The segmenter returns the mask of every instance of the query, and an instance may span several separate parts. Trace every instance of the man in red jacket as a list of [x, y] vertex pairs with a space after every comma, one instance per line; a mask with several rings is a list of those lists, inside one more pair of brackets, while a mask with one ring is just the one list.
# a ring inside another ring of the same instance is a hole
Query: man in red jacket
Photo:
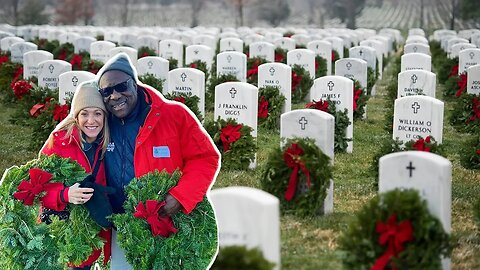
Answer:
[[[123, 204], [126, 198], [124, 188], [132, 179], [156, 170], [160, 171], [165, 170], [170, 173], [178, 169], [183, 173], [178, 184], [170, 190], [165, 199], [166, 203], [158, 212], [162, 215], [171, 215], [181, 210], [185, 213], [190, 213], [203, 198], [213, 184], [220, 167], [220, 155], [212, 140], [191, 111], [181, 103], [167, 100], [156, 90], [138, 81], [137, 74], [127, 55], [122, 53], [113, 58], [99, 71], [98, 78], [99, 90], [102, 95], [106, 109], [110, 112], [109, 118], [110, 140], [105, 157], [105, 165], [107, 185], [116, 188], [116, 193], [109, 196], [114, 213], [124, 213]], [[112, 248], [112, 269], [130, 269], [125, 260], [121, 261], [122, 253], [115, 244]], [[116, 256], [118, 250], [120, 255]]]

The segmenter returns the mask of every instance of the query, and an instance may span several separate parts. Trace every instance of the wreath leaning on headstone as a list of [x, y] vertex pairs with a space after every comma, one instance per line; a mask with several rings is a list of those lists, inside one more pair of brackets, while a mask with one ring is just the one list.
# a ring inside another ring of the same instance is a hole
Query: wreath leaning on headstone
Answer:
[[270, 270], [274, 269], [275, 264], [271, 262], [264, 258], [262, 251], [258, 248], [249, 249], [244, 246], [227, 246], [221, 248], [215, 261], [210, 270], [240, 269], [259, 270]]
[[290, 212], [304, 216], [314, 216], [322, 213], [323, 206], [327, 188], [333, 176], [329, 157], [324, 154], [315, 144], [313, 139], [294, 138], [286, 140], [286, 144], [282, 147], [275, 148], [270, 153], [265, 164], [260, 181], [263, 190], [272, 194], [279, 198], [282, 212]]
[[357, 120], [362, 119], [365, 113], [365, 107], [369, 97], [367, 94], [365, 89], [361, 85], [359, 81], [358, 80], [354, 80], [353, 95], [353, 115], [354, 121]]
[[252, 128], [245, 125], [239, 124], [233, 119], [224, 120], [219, 117], [216, 121], [207, 121], [204, 126], [216, 145], [222, 155], [222, 169], [236, 169], [243, 170], [248, 169], [250, 163], [254, 161], [257, 147], [255, 140], [251, 134]]
[[203, 121], [203, 117], [198, 106], [200, 99], [198, 96], [193, 95], [190, 93], [169, 93], [164, 95], [166, 99], [173, 100], [180, 102], [184, 104], [195, 114], [199, 121]]
[[292, 99], [292, 103], [298, 103], [302, 102], [309, 92], [313, 84], [313, 81], [308, 71], [299, 65], [293, 65], [292, 68], [291, 89], [292, 93], [291, 97]]
[[148, 73], [138, 77], [139, 81], [154, 88], [156, 90], [161, 93], [163, 93], [163, 84], [165, 80], [162, 80], [158, 78], [154, 75], [150, 73]]
[[416, 140], [411, 140], [403, 144], [403, 142], [397, 139], [387, 138], [383, 139], [380, 143], [380, 147], [379, 151], [375, 154], [372, 160], [371, 166], [371, 170], [375, 177], [375, 181], [374, 185], [377, 189], [378, 185], [379, 161], [381, 157], [391, 153], [406, 151], [419, 151], [430, 152], [444, 157], [446, 156], [444, 152], [443, 145], [439, 144], [432, 136], [428, 136], [424, 138], [420, 137]]
[[239, 81], [235, 75], [233, 74], [220, 74], [217, 76], [216, 74], [212, 73], [212, 77], [211, 75], [207, 88], [206, 86], [205, 99], [205, 110], [208, 111], [212, 111], [214, 110], [215, 94], [215, 87], [220, 84], [227, 82], [235, 82]]
[[461, 96], [454, 100], [452, 108], [449, 115], [450, 124], [457, 130], [461, 132], [465, 132], [474, 134], [478, 134], [480, 130], [480, 95], [477, 95], [464, 93]]
[[114, 214], [112, 219], [117, 229], [117, 239], [120, 246], [124, 249], [127, 260], [135, 270], [166, 269], [174, 270], [179, 269], [204, 270], [208, 268], [218, 249], [218, 233], [213, 209], [206, 197], [199, 203], [191, 213], [187, 214], [180, 212], [170, 217], [160, 217], [157, 210], [163, 205], [165, 196], [169, 190], [177, 184], [181, 176], [180, 172], [176, 171], [172, 174], [157, 171], [132, 180], [125, 189], [127, 199], [124, 204], [125, 214]]
[[282, 108], [284, 104], [286, 98], [282, 95], [277, 87], [271, 86], [266, 86], [258, 89], [258, 97], [259, 95], [258, 104], [258, 126], [268, 129], [274, 130], [278, 129], [279, 120], [282, 112]]
[[449, 236], [444, 230], [440, 221], [430, 213], [425, 202], [420, 197], [416, 190], [403, 190], [395, 189], [395, 190], [380, 194], [375, 197], [357, 213], [355, 218], [341, 236], [339, 240], [339, 249], [344, 251], [343, 264], [346, 269], [441, 269], [441, 256], [448, 257], [450, 253]]
[[0, 228], [2, 240], [0, 247], [0, 265], [7, 265], [6, 269], [28, 269], [38, 265], [45, 265], [44, 269], [52, 269], [70, 263], [78, 265], [89, 257], [94, 248], [99, 250], [103, 245], [103, 241], [98, 235], [101, 228], [90, 216], [84, 205], [78, 205], [68, 204], [66, 209], [69, 213], [68, 219], [61, 220], [56, 216], [51, 216], [49, 225], [44, 223], [36, 224], [39, 211], [39, 204], [45, 194], [48, 187], [62, 183], [66, 186], [70, 186], [83, 180], [88, 175], [82, 167], [74, 161], [54, 155], [50, 156], [41, 155], [38, 159], [33, 160], [22, 166], [9, 168], [3, 175], [0, 188], [0, 202], [2, 214], [0, 221]]
[[460, 161], [461, 165], [465, 168], [470, 169], [480, 170], [480, 136], [479, 134], [475, 134], [472, 138], [470, 138], [463, 144], [461, 149], [460, 152]]
[[340, 111], [336, 110], [336, 106], [334, 101], [328, 99], [326, 100], [321, 100], [317, 101], [313, 100], [312, 102], [306, 104], [304, 108], [315, 109], [320, 110], [329, 113], [335, 117], [334, 145], [334, 151], [338, 153], [342, 152], [346, 152], [348, 146], [348, 142], [352, 140], [347, 137], [346, 132], [347, 128], [351, 123], [348, 117], [348, 110], [344, 108], [344, 111]]

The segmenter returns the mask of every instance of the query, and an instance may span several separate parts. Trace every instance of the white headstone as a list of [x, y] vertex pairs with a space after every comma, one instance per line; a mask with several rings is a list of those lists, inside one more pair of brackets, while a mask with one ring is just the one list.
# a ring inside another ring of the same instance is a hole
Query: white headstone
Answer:
[[112, 58], [113, 57], [119, 53], [125, 53], [128, 55], [130, 59], [132, 64], [136, 67], [138, 66], [138, 61], [137, 63], [138, 56], [138, 52], [136, 49], [129, 47], [114, 47], [116, 48], [112, 48], [109, 52], [110, 58]]
[[429, 44], [427, 39], [423, 36], [415, 35], [411, 35], [407, 38], [406, 43], [406, 44], [417, 43], [421, 43], [427, 45]]
[[236, 245], [245, 246], [250, 249], [258, 247], [262, 252], [265, 259], [276, 264], [275, 270], [280, 269], [280, 219], [279, 200], [275, 196], [260, 190], [248, 187], [228, 187], [226, 188], [215, 189], [210, 192], [210, 198], [212, 202], [218, 224], [219, 236], [219, 245], [222, 247]]
[[302, 67], [309, 73], [311, 78], [315, 78], [315, 53], [312, 51], [308, 49], [296, 49], [294, 50], [290, 50], [287, 54], [287, 64], [290, 66], [298, 65]]
[[255, 42], [250, 44], [249, 47], [249, 57], [252, 58], [259, 57], [264, 59], [268, 61], [269, 62], [274, 62], [275, 58], [275, 50], [274, 45], [268, 42], [261, 41], [259, 42]]
[[203, 45], [207, 46], [213, 50], [211, 51], [215, 51], [217, 47], [217, 41], [215, 37], [211, 35], [198, 35], [193, 38], [193, 44], [196, 45]]
[[0, 50], [5, 52], [6, 51], [10, 51], [12, 45], [19, 42], [25, 42], [25, 40], [21, 38], [17, 37], [13, 37], [7, 36], [9, 37], [5, 37], [0, 40]]
[[178, 62], [178, 67], [183, 67], [183, 43], [177, 40], [167, 39], [165, 40], [160, 41], [159, 46], [160, 57], [161, 57], [168, 60], [171, 59], [176, 59]]
[[117, 46], [113, 43], [109, 41], [95, 41], [90, 44], [90, 56], [92, 60], [96, 60], [101, 62], [106, 63], [110, 57], [110, 50], [116, 47]]
[[310, 35], [302, 34], [295, 34], [290, 37], [293, 39], [294, 39], [296, 44], [300, 46], [304, 46], [305, 47], [311, 40], [309, 36]]
[[38, 85], [41, 87], [46, 87], [50, 89], [55, 89], [59, 87], [59, 76], [64, 73], [72, 70], [72, 65], [68, 62], [61, 60], [48, 60], [38, 63]]
[[361, 59], [355, 58], [343, 58], [335, 62], [335, 75], [345, 77], [350, 79], [359, 81], [360, 85], [365, 89], [367, 88], [367, 62]]
[[226, 38], [222, 38], [220, 41], [220, 52], [230, 51], [234, 51], [238, 52], [243, 53], [243, 40], [233, 37], [230, 37]]
[[10, 47], [11, 55], [11, 61], [14, 63], [23, 63], [23, 55], [28, 52], [37, 50], [38, 48], [36, 44], [29, 42], [19, 42], [14, 44]]
[[398, 87], [397, 98], [404, 97], [404, 96], [423, 95], [429, 96], [435, 99], [436, 85], [436, 74], [428, 71], [420, 70], [409, 70], [398, 73]]
[[138, 38], [136, 34], [130, 33], [122, 33], [124, 34], [120, 34], [118, 43], [120, 47], [121, 46], [125, 46], [132, 47], [132, 48], [136, 47], [137, 40]]
[[58, 100], [60, 104], [65, 104], [65, 99], [69, 97], [71, 98], [75, 92], [77, 87], [82, 83], [86, 81], [94, 80], [96, 78], [95, 74], [85, 71], [69, 71], [63, 73], [59, 75], [59, 100]]
[[120, 39], [121, 33], [120, 33], [116, 31], [105, 31], [104, 34], [104, 41], [109, 41], [113, 43], [117, 43], [120, 44]]
[[375, 72], [376, 68], [376, 64], [377, 58], [376, 51], [374, 48], [367, 46], [356, 46], [349, 49], [349, 57], [352, 58], [356, 58], [364, 60], [367, 62], [367, 66], [369, 67]]
[[23, 78], [26, 79], [33, 77], [38, 77], [38, 64], [43, 61], [49, 60], [53, 60], [53, 54], [47, 51], [40, 50], [36, 50], [34, 51], [26, 52], [23, 57]]
[[464, 50], [467, 49], [475, 48], [477, 47], [473, 44], [467, 43], [459, 43], [457, 44], [456, 44], [451, 47], [450, 58], [454, 58], [459, 57], [459, 53]]
[[450, 233], [451, 229], [451, 198], [452, 164], [448, 159], [432, 153], [421, 151], [406, 151], [391, 154], [381, 157], [379, 163], [379, 192], [386, 192], [397, 188], [404, 189], [413, 189], [418, 191], [421, 198], [427, 201], [427, 205], [430, 212], [440, 220], [446, 233]]
[[80, 37], [75, 40], [74, 43], [74, 53], [78, 54], [83, 51], [83, 52], [87, 52], [90, 53], [91, 44], [96, 41], [96, 39], [92, 37], [86, 36], [82, 37]]
[[376, 60], [378, 64], [379, 79], [381, 79], [383, 76], [383, 60], [384, 50], [384, 46], [380, 41], [374, 40], [366, 40], [360, 42], [360, 46], [367, 46], [373, 48], [375, 51], [376, 56]]
[[332, 44], [332, 49], [336, 51], [338, 54], [340, 59], [344, 57], [344, 40], [338, 37], [328, 37], [323, 40], [328, 41]]
[[326, 60], [327, 68], [327, 74], [325, 75], [331, 75], [332, 73], [332, 47], [331, 43], [327, 41], [315, 40], [316, 41], [312, 41], [307, 44], [307, 49], [314, 51], [315, 55], [321, 57]]
[[421, 53], [425, 54], [430, 55], [430, 47], [427, 45], [420, 43], [412, 43], [410, 44], [406, 44], [404, 47], [404, 54], [413, 53]]
[[401, 71], [414, 70], [420, 70], [431, 71], [431, 56], [420, 53], [408, 53], [410, 54], [405, 54], [401, 56]]
[[264, 41], [265, 39], [265, 37], [261, 35], [257, 34], [249, 34], [243, 38], [245, 45], [249, 46], [250, 44], [255, 42]]
[[208, 70], [210, 70], [212, 66], [213, 61], [213, 57], [214, 51], [209, 47], [205, 45], [191, 45], [187, 47], [186, 48], [185, 57], [185, 61], [186, 65], [188, 65], [193, 62], [199, 60], [206, 63]]
[[201, 71], [197, 69], [191, 68], [178, 68], [172, 70], [168, 72], [168, 84], [167, 93], [174, 94], [190, 94], [199, 97], [199, 101], [198, 106], [200, 112], [203, 117], [205, 117], [205, 74]]
[[437, 99], [427, 96], [408, 96], [396, 99], [394, 107], [393, 139], [397, 138], [405, 143], [411, 140], [416, 140], [422, 137], [432, 136], [438, 143], [442, 143], [443, 135], [444, 103]]
[[143, 57], [139, 59], [138, 60], [138, 66], [137, 71], [139, 76], [144, 76], [142, 75], [150, 74], [154, 76], [156, 78], [163, 81], [166, 81], [168, 72], [169, 72], [169, 63], [167, 60], [160, 57], [150, 56], [146, 57]]
[[480, 95], [480, 64], [477, 64], [477, 65], [469, 67], [467, 70], [467, 93], [471, 94]]
[[468, 45], [469, 41], [468, 40], [456, 37], [448, 39], [447, 44], [446, 51], [449, 56], [452, 50], [452, 46], [461, 43], [467, 43]]
[[469, 48], [467, 49], [461, 50], [459, 53], [459, 57], [458, 74], [461, 74], [466, 72], [469, 67], [480, 64], [480, 49], [474, 48]]
[[274, 41], [274, 45], [278, 48], [280, 48], [288, 51], [293, 50], [296, 48], [295, 40], [291, 38], [285, 37], [281, 37], [283, 38], [279, 38]]
[[246, 125], [253, 128], [252, 135], [255, 139], [257, 136], [257, 126], [258, 104], [258, 89], [253, 85], [242, 82], [228, 82], [217, 85], [215, 88], [215, 98], [214, 119], [220, 118], [223, 119], [233, 118], [239, 123]]
[[155, 52], [158, 56], [158, 45], [160, 41], [161, 40], [157, 37], [153, 35], [144, 35], [138, 37], [136, 42], [136, 46], [137, 50], [141, 48], [142, 47], [146, 47], [155, 51]]
[[224, 74], [230, 74], [235, 75], [237, 79], [241, 82], [246, 82], [246, 74], [247, 62], [246, 55], [242, 53], [238, 52], [233, 52], [227, 51], [229, 52], [222, 52], [217, 55], [217, 70], [216, 72], [217, 76]]
[[258, 88], [269, 86], [273, 86], [278, 88], [280, 93], [286, 98], [281, 112], [287, 112], [291, 110], [291, 67], [285, 64], [281, 63], [266, 63], [258, 67]]
[[68, 33], [63, 33], [58, 36], [58, 40], [60, 45], [64, 44], [69, 43], [73, 45], [75, 40], [80, 37], [80, 35], [76, 33], [70, 32]]
[[[348, 116], [350, 124], [347, 128], [346, 137], [353, 140], [353, 81], [349, 79], [342, 76], [325, 76], [315, 79], [310, 92], [311, 98], [309, 99], [317, 101], [330, 99], [333, 102], [335, 102], [336, 108], [339, 111], [344, 111], [344, 109], [348, 109]], [[353, 141], [348, 142], [347, 153], [352, 153], [353, 149]]]
[[[332, 115], [322, 111], [313, 109], [300, 109], [288, 112], [281, 115], [280, 136], [283, 139], [287, 139], [297, 137], [314, 139], [316, 144], [323, 153], [329, 157], [332, 164], [334, 160], [334, 147], [335, 119]], [[333, 212], [333, 181], [330, 179], [330, 184], [327, 190], [327, 195], [324, 201], [323, 210], [323, 214], [328, 214]]]

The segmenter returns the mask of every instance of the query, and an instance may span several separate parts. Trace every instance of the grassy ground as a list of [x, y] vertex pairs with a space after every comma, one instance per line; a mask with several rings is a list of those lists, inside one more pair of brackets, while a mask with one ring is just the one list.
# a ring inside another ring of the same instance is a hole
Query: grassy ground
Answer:
[[[337, 239], [354, 215], [376, 192], [373, 186], [374, 178], [369, 170], [373, 156], [378, 150], [380, 141], [390, 135], [383, 130], [386, 109], [385, 86], [392, 77], [397, 76], [387, 69], [384, 75], [384, 79], [377, 84], [377, 95], [368, 101], [368, 119], [354, 124], [354, 154], [335, 154], [334, 189], [334, 213], [327, 216], [311, 218], [301, 218], [287, 214], [281, 217], [281, 268], [286, 269], [341, 269], [341, 252], [337, 250]], [[477, 171], [465, 170], [459, 164], [457, 151], [462, 142], [466, 139], [464, 135], [457, 133], [450, 125], [445, 117], [444, 139], [447, 155], [453, 164], [452, 207], [452, 234], [456, 244], [452, 255], [453, 269], [480, 269], [480, 234], [473, 221], [472, 212], [472, 204], [480, 193], [480, 175]], [[26, 150], [31, 132], [27, 127], [10, 125], [8, 121], [13, 109], [5, 106], [0, 112], [0, 172], [13, 165], [19, 165], [35, 157], [37, 153]], [[231, 186], [247, 186], [260, 188], [259, 178], [262, 166], [270, 149], [280, 144], [279, 132], [260, 129], [258, 133], [258, 150], [257, 159], [259, 166], [256, 170], [246, 171], [221, 171], [214, 186], [216, 188]], [[451, 106], [447, 102], [446, 111]]]

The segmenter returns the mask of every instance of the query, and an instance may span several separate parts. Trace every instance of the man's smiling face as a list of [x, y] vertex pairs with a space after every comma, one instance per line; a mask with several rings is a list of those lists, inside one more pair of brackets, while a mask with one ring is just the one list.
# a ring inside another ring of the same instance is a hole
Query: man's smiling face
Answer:
[[118, 70], [110, 70], [103, 74], [99, 82], [100, 92], [102, 93], [104, 102], [107, 110], [113, 114], [118, 118], [124, 118], [130, 114], [136, 106], [138, 97], [135, 80], [125, 73]]

